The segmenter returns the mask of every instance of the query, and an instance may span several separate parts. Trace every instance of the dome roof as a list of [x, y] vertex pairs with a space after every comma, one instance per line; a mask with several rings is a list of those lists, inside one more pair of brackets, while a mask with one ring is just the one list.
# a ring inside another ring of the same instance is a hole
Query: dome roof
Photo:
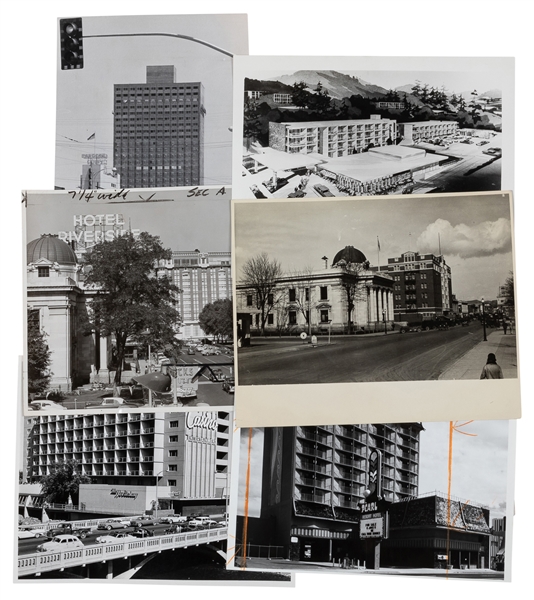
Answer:
[[332, 266], [336, 266], [339, 262], [343, 260], [347, 263], [363, 263], [367, 261], [366, 257], [361, 251], [357, 249], [352, 246], [347, 246], [338, 252], [335, 256], [333, 261]]
[[33, 263], [42, 258], [65, 265], [77, 263], [76, 255], [70, 246], [66, 242], [59, 239], [56, 235], [48, 234], [44, 234], [39, 238], [27, 244], [27, 264]]

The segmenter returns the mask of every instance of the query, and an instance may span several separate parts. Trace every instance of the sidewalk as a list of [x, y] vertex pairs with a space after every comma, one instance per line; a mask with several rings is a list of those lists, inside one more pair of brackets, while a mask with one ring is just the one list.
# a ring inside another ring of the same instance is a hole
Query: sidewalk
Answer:
[[517, 362], [516, 334], [505, 334], [500, 330], [488, 333], [486, 342], [482, 341], [461, 357], [450, 367], [438, 377], [442, 380], [479, 379], [489, 353], [495, 353], [497, 362], [501, 367], [503, 371], [503, 375], [505, 379], [518, 378]]

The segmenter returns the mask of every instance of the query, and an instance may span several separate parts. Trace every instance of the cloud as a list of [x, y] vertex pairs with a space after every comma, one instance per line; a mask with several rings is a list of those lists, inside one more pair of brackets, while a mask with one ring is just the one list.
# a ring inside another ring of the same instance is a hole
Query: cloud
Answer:
[[417, 240], [417, 248], [421, 253], [430, 252], [437, 253], [438, 241], [438, 234], [441, 245], [442, 252], [445, 256], [450, 255], [456, 255], [463, 258], [481, 257], [510, 252], [511, 248], [511, 225], [509, 220], [505, 218], [500, 218], [495, 221], [487, 221], [471, 226], [463, 223], [453, 226], [448, 220], [438, 219], [433, 223], [429, 224]]

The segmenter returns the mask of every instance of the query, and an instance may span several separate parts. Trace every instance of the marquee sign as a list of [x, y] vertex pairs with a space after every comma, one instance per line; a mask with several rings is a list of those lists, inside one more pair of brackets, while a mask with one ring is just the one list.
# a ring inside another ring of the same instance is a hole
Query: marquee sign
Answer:
[[369, 501], [375, 501], [381, 499], [382, 495], [382, 481], [381, 471], [382, 455], [380, 451], [375, 449], [370, 453], [369, 460], [369, 474], [368, 472], [369, 483], [368, 488], [370, 493], [366, 500]]

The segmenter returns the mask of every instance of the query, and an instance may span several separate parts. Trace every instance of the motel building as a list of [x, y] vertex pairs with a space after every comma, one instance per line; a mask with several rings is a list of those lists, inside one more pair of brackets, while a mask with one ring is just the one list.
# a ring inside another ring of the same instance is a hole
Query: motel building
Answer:
[[[352, 330], [383, 331], [385, 323], [389, 328], [394, 319], [393, 280], [389, 274], [371, 271], [365, 255], [353, 246], [347, 246], [336, 254], [330, 267], [319, 270], [284, 275], [277, 280], [275, 289], [268, 300], [267, 311], [266, 332], [274, 334], [304, 332], [341, 333], [348, 329], [348, 310], [349, 292], [354, 306], [351, 315]], [[260, 311], [256, 304], [256, 293], [245, 285], [237, 285], [237, 301], [238, 325], [246, 330], [241, 332], [242, 340], [248, 339], [249, 332], [261, 327]]]
[[[28, 517], [79, 520], [103, 518], [118, 515], [140, 515], [147, 513], [156, 516], [172, 513], [185, 515], [200, 514], [210, 515], [225, 514], [229, 492], [229, 466], [231, 447], [230, 414], [225, 412], [202, 412], [190, 411], [183, 413], [141, 413], [40, 416], [27, 419], [27, 443], [22, 478], [26, 483], [19, 485], [19, 514]], [[69, 460], [77, 461], [80, 473], [91, 478], [91, 482], [80, 486], [78, 503], [74, 505], [45, 504], [38, 483], [40, 478], [53, 472], [55, 465]]]

